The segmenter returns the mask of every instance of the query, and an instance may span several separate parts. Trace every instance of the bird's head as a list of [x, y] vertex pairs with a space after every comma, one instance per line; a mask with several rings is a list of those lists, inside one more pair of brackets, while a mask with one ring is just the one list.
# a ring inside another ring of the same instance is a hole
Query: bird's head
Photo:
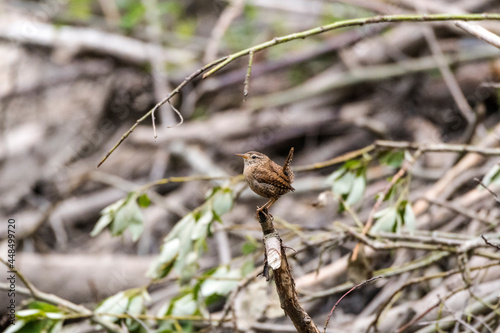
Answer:
[[245, 167], [262, 163], [269, 159], [266, 155], [255, 151], [250, 151], [244, 154], [235, 154], [243, 158]]

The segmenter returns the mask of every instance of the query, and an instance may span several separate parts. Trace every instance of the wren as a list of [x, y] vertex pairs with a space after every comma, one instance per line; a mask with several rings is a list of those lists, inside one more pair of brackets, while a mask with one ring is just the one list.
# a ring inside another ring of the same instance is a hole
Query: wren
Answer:
[[267, 210], [283, 195], [291, 191], [295, 190], [291, 185], [294, 179], [294, 176], [290, 166], [293, 156], [294, 148], [292, 147], [282, 167], [277, 164], [264, 154], [254, 151], [250, 151], [244, 154], [235, 154], [244, 158], [244, 167], [243, 174], [250, 188], [257, 194], [265, 198], [269, 198], [268, 202], [258, 209], [258, 211]]

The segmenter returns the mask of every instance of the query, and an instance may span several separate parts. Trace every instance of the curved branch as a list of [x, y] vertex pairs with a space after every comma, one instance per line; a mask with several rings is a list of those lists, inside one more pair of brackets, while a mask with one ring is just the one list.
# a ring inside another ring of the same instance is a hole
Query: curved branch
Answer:
[[203, 75], [203, 79], [207, 77], [224, 67], [233, 61], [252, 52], [258, 52], [273, 46], [299, 39], [302, 39], [336, 29], [378, 23], [419, 22], [448, 21], [457, 21], [455, 20], [466, 21], [493, 20], [500, 20], [500, 14], [490, 13], [484, 13], [482, 14], [460, 14], [456, 15], [448, 14], [441, 14], [421, 15], [417, 14], [409, 15], [389, 15], [364, 18], [360, 18], [340, 21], [301, 32], [280, 37], [276, 37], [269, 41], [246, 49], [228, 56], [225, 60], [220, 63]]
[[228, 56], [223, 57], [212, 62], [206, 65], [194, 72], [189, 76], [168, 95], [164, 99], [158, 103], [142, 117], [124, 134], [99, 163], [97, 167], [101, 165], [135, 129], [139, 124], [152, 114], [160, 107], [180, 92], [183, 87], [204, 72], [203, 79], [219, 70], [235, 60], [251, 53], [255, 53], [279, 44], [320, 34], [329, 31], [347, 27], [360, 26], [379, 23], [418, 22], [447, 21], [457, 21], [455, 20], [468, 21], [500, 20], [500, 14], [492, 13], [484, 13], [482, 14], [459, 14], [455, 15], [451, 14], [413, 15], [392, 15], [353, 19], [340, 21], [301, 32], [275, 38], [264, 43], [251, 47]]
[[135, 129], [138, 125], [148, 117], [153, 114], [156, 110], [166, 103], [170, 101], [174, 96], [178, 94], [183, 87], [197, 77], [212, 67], [225, 60], [228, 57], [224, 57], [208, 64], [194, 72], [190, 75], [184, 79], [184, 81], [180, 84], [169, 94], [161, 101], [159, 102], [150, 110], [142, 117], [138, 119], [130, 129], [124, 134], [99, 163], [97, 166], [98, 167], [104, 163], [107, 159], [118, 147]]

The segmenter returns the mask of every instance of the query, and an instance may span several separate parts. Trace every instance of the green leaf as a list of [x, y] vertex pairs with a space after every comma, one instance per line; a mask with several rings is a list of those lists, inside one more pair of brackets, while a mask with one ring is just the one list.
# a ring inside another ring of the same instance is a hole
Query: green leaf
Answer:
[[210, 188], [205, 195], [205, 200], [208, 200], [215, 196], [222, 188], [219, 186], [215, 186], [211, 188]]
[[69, 13], [73, 18], [82, 20], [86, 20], [90, 18], [92, 13], [91, 8], [93, 0], [73, 0], [68, 2], [68, 11]]
[[392, 232], [396, 226], [398, 213], [396, 207], [388, 207], [376, 213], [373, 217], [378, 219], [375, 224], [370, 231], [374, 232], [384, 231], [387, 232]]
[[64, 318], [64, 314], [60, 313], [50, 312], [46, 312], [45, 315], [48, 319], [56, 320], [60, 320]]
[[62, 320], [57, 320], [48, 333], [57, 333], [62, 332], [63, 325], [64, 321]]
[[93, 237], [97, 236], [101, 231], [105, 228], [113, 221], [113, 216], [112, 218], [111, 214], [105, 213], [107, 214], [102, 215], [94, 227], [90, 234]]
[[405, 154], [403, 150], [400, 150], [396, 151], [391, 151], [384, 153], [380, 159], [380, 162], [394, 168], [398, 168], [401, 167], [405, 157]]
[[255, 270], [255, 266], [253, 260], [246, 260], [241, 267], [240, 272], [241, 270], [241, 275], [242, 277], [247, 276]]
[[162, 249], [162, 253], [158, 259], [152, 265], [148, 271], [147, 275], [155, 279], [165, 277], [173, 267], [178, 272], [181, 278], [181, 283], [189, 281], [199, 268], [199, 261], [203, 252], [207, 250], [207, 244], [206, 239], [210, 236], [211, 226], [214, 221], [220, 221], [220, 215], [227, 213], [232, 208], [234, 199], [230, 188], [224, 188], [216, 187], [211, 189], [207, 194], [205, 203], [192, 212], [188, 214], [179, 221], [164, 239], [165, 246]]
[[169, 233], [164, 239], [164, 242], [170, 241], [171, 239], [178, 238], [183, 234], [185, 233], [186, 229], [190, 229], [196, 223], [196, 219], [194, 214], [192, 213], [188, 213], [190, 214], [185, 215], [181, 220], [176, 223]]
[[387, 192], [383, 200], [385, 202], [391, 200], [397, 193], [397, 189], [398, 183], [399, 181], [395, 183], [397, 184], [393, 184]]
[[354, 179], [353, 184], [352, 182], [352, 187], [345, 202], [349, 205], [352, 205], [357, 203], [361, 201], [363, 198], [365, 192], [366, 186], [366, 179], [364, 175], [360, 175]]
[[129, 304], [127, 312], [133, 315], [137, 315], [143, 313], [145, 309], [144, 304], [145, 299], [143, 294], [141, 293], [131, 298]]
[[185, 17], [184, 16], [183, 20], [179, 20], [175, 26], [175, 31], [179, 36], [177, 37], [186, 39], [189, 37], [193, 36], [196, 31], [196, 29], [197, 25], [195, 20]]
[[217, 294], [217, 295], [224, 296], [228, 295], [238, 284], [238, 281], [241, 277], [239, 270], [230, 270], [224, 266], [218, 268], [211, 277], [207, 278], [201, 285], [200, 293], [204, 298], [208, 298], [209, 296]]
[[175, 265], [176, 269], [182, 270], [185, 264], [185, 259], [188, 253], [192, 250], [193, 242], [191, 238], [192, 231], [196, 223], [195, 217], [193, 213], [189, 213], [179, 221], [165, 238], [161, 253], [158, 259], [154, 261], [147, 272], [147, 276], [157, 279], [165, 277]]
[[[143, 215], [138, 204], [133, 195], [129, 195], [125, 204], [117, 211], [114, 219], [111, 225], [111, 231], [112, 235], [116, 236], [121, 234], [128, 227], [132, 225], [138, 225], [142, 226], [144, 221]], [[133, 231], [137, 234], [138, 231], [137, 228]], [[139, 230], [142, 232], [142, 229]]]
[[61, 331], [63, 322], [64, 314], [61, 309], [54, 305], [39, 301], [34, 301], [28, 304], [27, 309], [21, 310], [15, 315], [21, 319], [16, 322], [16, 324], [8, 327], [4, 332], [10, 332], [29, 333], [38, 332], [57, 333]]
[[221, 216], [225, 214], [230, 211], [233, 205], [233, 197], [230, 189], [223, 189], [223, 190], [216, 194], [213, 199], [212, 206], [215, 213], [219, 216]]
[[175, 260], [179, 254], [180, 242], [179, 238], [175, 238], [165, 243], [162, 247], [162, 250], [159, 256], [152, 264], [147, 272], [147, 276], [151, 277], [156, 279], [161, 278], [167, 275], [173, 266]]
[[186, 223], [184, 227], [181, 231], [178, 236], [180, 242], [179, 255], [177, 259], [178, 263], [177, 267], [182, 270], [183, 265], [186, 261], [186, 257], [189, 253], [193, 251], [193, 244], [192, 235], [196, 226], [196, 220], [192, 219], [194, 220], [189, 221], [192, 223]]
[[336, 180], [345, 174], [347, 171], [345, 168], [341, 167], [328, 176], [326, 180], [326, 183], [332, 185], [335, 181]]
[[376, 211], [374, 215], [374, 219], [377, 219], [381, 217], [387, 213], [387, 212], [390, 208], [391, 207], [386, 207], [386, 208]]
[[94, 237], [97, 235], [105, 228], [114, 220], [116, 211], [120, 209], [125, 203], [126, 201], [126, 197], [125, 199], [121, 199], [111, 204], [104, 208], [101, 212], [101, 217], [96, 224], [91, 232], [90, 236]]
[[410, 202], [407, 202], [404, 208], [404, 217], [403, 215], [404, 221], [404, 225], [407, 227], [412, 235], [416, 228], [416, 219]]
[[45, 312], [59, 312], [61, 311], [59, 307], [56, 306], [45, 302], [39, 301], [32, 301], [34, 302], [30, 302], [28, 306], [29, 309], [37, 309], [41, 310]]
[[16, 315], [17, 317], [30, 320], [31, 319], [38, 318], [42, 317], [43, 313], [44, 312], [38, 309], [25, 309], [17, 312]]
[[137, 193], [133, 192], [130, 192], [125, 199], [122, 199], [108, 206], [101, 211], [102, 216], [98, 221], [91, 232], [91, 236], [93, 237], [97, 235], [105, 228], [109, 226], [111, 234], [115, 236], [122, 234], [125, 229], [129, 228], [133, 241], [137, 241], [143, 231], [144, 225], [144, 218], [139, 205], [140, 203], [143, 207], [148, 205], [149, 200], [145, 194], [137, 198]]
[[350, 172], [347, 172], [342, 176], [334, 181], [333, 185], [332, 186], [332, 190], [336, 195], [340, 195], [347, 194], [349, 193], [352, 187], [354, 181], [356, 177], [355, 177], [354, 173]]
[[145, 7], [139, 2], [134, 2], [129, 5], [127, 9], [128, 9], [126, 13], [122, 16], [120, 25], [123, 29], [127, 29], [128, 30], [134, 28], [143, 19], [145, 12]]
[[12, 333], [19, 332], [28, 322], [25, 320], [17, 320], [15, 323], [15, 325], [11, 325], [3, 332], [6, 333]]
[[139, 223], [141, 224], [132, 224], [129, 226], [129, 230], [131, 234], [132, 238], [133, 241], [136, 242], [142, 234], [144, 229], [144, 223]]
[[355, 170], [358, 168], [362, 165], [360, 160], [355, 159], [347, 161], [346, 161], [342, 167], [348, 170]]
[[402, 215], [398, 212], [396, 215], [396, 222], [394, 226], [392, 231], [396, 231], [395, 232], [400, 234], [403, 223], [403, 220]]
[[[144, 306], [144, 296], [142, 293], [138, 295], [131, 298], [127, 309], [127, 313], [133, 315], [131, 316], [135, 316], [143, 313], [145, 309]], [[132, 318], [126, 318], [125, 322], [130, 331], [136, 331], [140, 324], [134, 319]]]
[[197, 270], [199, 266], [198, 264], [199, 256], [198, 252], [190, 248], [188, 252], [182, 257], [183, 259], [179, 257], [174, 266], [179, 273], [181, 278], [181, 283], [187, 283], [195, 275]]
[[496, 164], [486, 173], [482, 180], [483, 184], [486, 186], [496, 182], [496, 181], [500, 180], [500, 164]]
[[171, 315], [178, 316], [187, 316], [195, 314], [197, 310], [197, 304], [194, 298], [192, 293], [189, 293], [184, 296], [174, 301], [173, 302], [173, 306], [171, 311]]
[[140, 207], [142, 208], [146, 208], [150, 206], [151, 205], [151, 201], [147, 195], [147, 194], [144, 193], [138, 197], [137, 201]]
[[[128, 306], [129, 300], [128, 296], [122, 291], [104, 300], [95, 310], [96, 314], [97, 313], [122, 314], [126, 312]], [[101, 316], [102, 319], [114, 322], [118, 320], [118, 318], [113, 316]]]
[[206, 236], [208, 231], [209, 226], [213, 220], [214, 216], [211, 210], [207, 210], [199, 218], [191, 234], [191, 238], [192, 240], [196, 240], [198, 239]]
[[247, 240], [242, 246], [242, 253], [245, 255], [251, 254], [255, 252], [259, 247], [259, 245], [254, 238], [247, 236]]
[[170, 16], [177, 17], [181, 16], [184, 13], [182, 4], [181, 3], [173, 2], [157, 2], [159, 3], [155, 4], [156, 7], [159, 12], [163, 14], [169, 14]]
[[10, 333], [14, 332], [23, 333], [43, 333], [51, 331], [60, 321], [55, 322], [52, 320], [45, 320], [25, 321], [21, 320], [17, 321], [15, 325], [11, 325], [5, 332], [10, 332]]

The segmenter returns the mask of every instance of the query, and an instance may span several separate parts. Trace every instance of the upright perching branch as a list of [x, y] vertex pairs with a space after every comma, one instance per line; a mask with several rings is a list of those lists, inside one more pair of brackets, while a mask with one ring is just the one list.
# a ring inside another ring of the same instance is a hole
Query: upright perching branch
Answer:
[[272, 246], [268, 249], [268, 242], [279, 244], [280, 259], [281, 261], [279, 267], [273, 270], [277, 291], [280, 299], [281, 307], [292, 322], [299, 333], [321, 333], [309, 315], [300, 304], [296, 290], [294, 281], [281, 240], [273, 225], [273, 218], [266, 209], [257, 213], [257, 217], [262, 229], [266, 246], [266, 257], [272, 256], [271, 252], [276, 251]]

